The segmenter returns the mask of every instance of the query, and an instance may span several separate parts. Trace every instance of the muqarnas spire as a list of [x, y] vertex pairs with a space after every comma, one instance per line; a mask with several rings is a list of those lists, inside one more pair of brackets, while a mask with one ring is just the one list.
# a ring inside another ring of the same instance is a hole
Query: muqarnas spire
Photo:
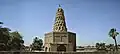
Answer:
[[64, 11], [61, 7], [61, 5], [59, 5], [59, 7], [56, 13], [55, 22], [53, 28], [53, 32], [67, 32], [67, 29], [65, 20]]

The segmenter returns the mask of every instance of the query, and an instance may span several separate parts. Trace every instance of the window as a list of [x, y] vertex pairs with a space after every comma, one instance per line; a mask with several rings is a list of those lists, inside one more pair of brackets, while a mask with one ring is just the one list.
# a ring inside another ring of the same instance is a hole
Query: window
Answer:
[[61, 28], [64, 29], [64, 27]]
[[62, 24], [59, 25], [62, 26]]
[[59, 26], [59, 31], [61, 29]]
[[59, 20], [59, 18], [56, 19]]
[[50, 47], [49, 50], [50, 52]]
[[61, 18], [61, 16], [58, 17]]
[[59, 27], [56, 27], [56, 31], [58, 28]]

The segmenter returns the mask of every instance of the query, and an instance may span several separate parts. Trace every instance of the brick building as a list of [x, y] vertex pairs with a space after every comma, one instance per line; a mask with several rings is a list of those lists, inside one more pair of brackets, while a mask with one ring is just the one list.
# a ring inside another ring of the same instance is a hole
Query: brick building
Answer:
[[44, 50], [48, 52], [64, 51], [68, 51], [66, 52], [71, 51], [76, 51], [76, 33], [71, 32], [67, 31], [67, 28], [65, 20], [64, 11], [60, 6], [59, 4], [59, 8], [58, 8], [56, 13], [55, 22], [53, 26], [53, 31], [45, 34], [44, 42], [45, 40], [44, 46], [45, 46]]

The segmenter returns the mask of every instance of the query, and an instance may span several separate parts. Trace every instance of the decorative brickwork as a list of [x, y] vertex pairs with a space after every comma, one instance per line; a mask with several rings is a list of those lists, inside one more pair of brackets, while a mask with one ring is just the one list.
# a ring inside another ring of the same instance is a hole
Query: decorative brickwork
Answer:
[[64, 11], [61, 7], [59, 7], [56, 13], [55, 22], [53, 26], [53, 32], [67, 32], [66, 24], [65, 20]]
[[45, 46], [44, 50], [47, 52], [53, 52], [60, 51], [69, 52], [76, 51], [76, 33], [68, 32], [67, 29], [65, 20], [64, 11], [60, 6], [59, 4], [59, 8], [58, 8], [56, 13], [55, 22], [53, 26], [53, 31], [45, 34], [45, 40], [44, 38], [45, 42], [44, 46]]

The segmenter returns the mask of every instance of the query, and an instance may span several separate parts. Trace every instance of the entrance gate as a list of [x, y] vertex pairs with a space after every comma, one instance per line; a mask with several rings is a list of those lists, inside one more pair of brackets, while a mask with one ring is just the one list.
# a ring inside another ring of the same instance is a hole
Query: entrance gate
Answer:
[[57, 47], [57, 51], [64, 51], [65, 52], [66, 51], [66, 47], [64, 45], [60, 45]]

